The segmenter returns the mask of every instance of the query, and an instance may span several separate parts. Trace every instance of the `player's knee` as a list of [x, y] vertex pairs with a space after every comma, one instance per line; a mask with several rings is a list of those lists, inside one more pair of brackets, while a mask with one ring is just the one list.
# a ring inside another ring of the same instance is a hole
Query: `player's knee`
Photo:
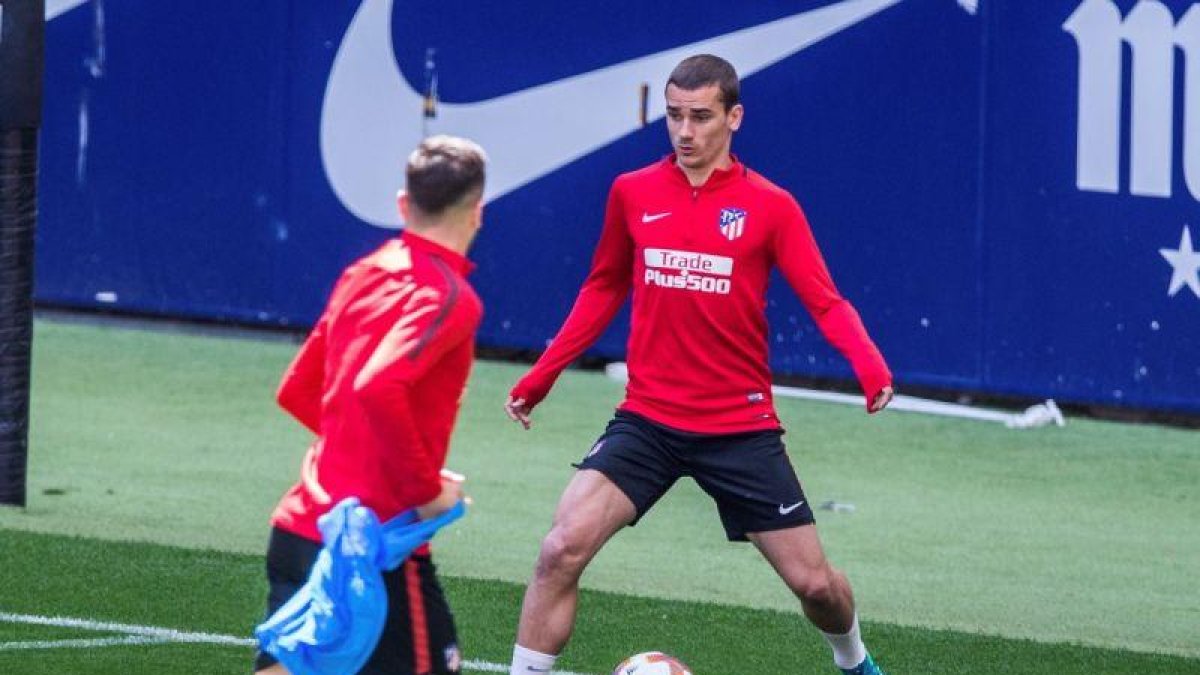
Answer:
[[833, 570], [826, 568], [812, 571], [793, 581], [790, 585], [794, 593], [803, 603], [821, 606], [826, 606], [834, 603], [837, 590]]
[[557, 577], [576, 578], [580, 575], [588, 560], [585, 543], [578, 535], [568, 528], [555, 526], [543, 541], [535, 573], [540, 578]]

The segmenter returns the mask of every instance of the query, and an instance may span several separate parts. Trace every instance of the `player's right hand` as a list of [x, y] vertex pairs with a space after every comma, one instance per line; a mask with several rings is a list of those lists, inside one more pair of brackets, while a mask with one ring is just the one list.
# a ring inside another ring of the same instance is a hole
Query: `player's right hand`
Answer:
[[504, 406], [505, 412], [509, 419], [522, 425], [525, 430], [531, 429], [532, 423], [530, 416], [532, 410], [526, 403], [525, 398], [519, 397], [514, 399], [510, 394]]

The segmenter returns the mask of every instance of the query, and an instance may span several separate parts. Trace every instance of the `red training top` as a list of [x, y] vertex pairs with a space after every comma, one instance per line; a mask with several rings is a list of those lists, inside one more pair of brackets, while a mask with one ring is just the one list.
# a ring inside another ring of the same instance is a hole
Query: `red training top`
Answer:
[[474, 267], [465, 257], [408, 231], [348, 267], [338, 281], [322, 316], [284, 375], [277, 394], [279, 404], [318, 436], [303, 461], [300, 480], [285, 494], [272, 516], [272, 525], [318, 542], [317, 518], [347, 496], [356, 496], [382, 520], [434, 499], [441, 491], [440, 471], [444, 465], [451, 434], [474, 355], [474, 335], [482, 315], [482, 304], [464, 277]]
[[778, 266], [827, 339], [850, 361], [869, 403], [891, 380], [891, 373], [854, 309], [836, 290], [800, 206], [791, 195], [735, 160], [728, 170], [716, 170], [701, 188], [692, 187], [672, 155], [653, 165], [618, 177], [610, 190], [602, 233], [594, 255], [592, 268], [565, 323], [533, 368], [516, 385], [510, 394], [533, 407], [547, 395], [561, 371], [601, 335], [632, 289], [632, 319], [627, 351], [629, 378], [626, 399], [619, 407], [676, 429], [705, 433], [730, 433], [780, 427], [772, 401], [768, 356], [765, 294], [772, 266]]

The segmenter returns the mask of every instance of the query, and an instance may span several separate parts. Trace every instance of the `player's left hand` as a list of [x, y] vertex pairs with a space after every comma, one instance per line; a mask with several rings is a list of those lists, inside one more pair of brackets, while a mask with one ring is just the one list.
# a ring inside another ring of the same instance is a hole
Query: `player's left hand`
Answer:
[[868, 409], [869, 413], [873, 414], [882, 410], [890, 403], [894, 396], [894, 391], [893, 387], [889, 385], [880, 390]]
[[418, 517], [422, 520], [427, 520], [437, 516], [447, 511], [460, 501], [466, 498], [463, 488], [465, 477], [447, 469], [442, 469], [440, 476], [441, 484], [441, 493], [430, 502], [417, 507]]

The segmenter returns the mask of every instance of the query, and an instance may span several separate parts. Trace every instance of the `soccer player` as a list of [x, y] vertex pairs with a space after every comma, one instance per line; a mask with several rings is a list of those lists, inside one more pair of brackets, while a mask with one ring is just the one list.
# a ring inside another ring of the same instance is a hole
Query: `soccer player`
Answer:
[[544, 398], [563, 369], [600, 336], [632, 290], [632, 317], [627, 356], [629, 377], [626, 397], [564, 491], [525, 595], [511, 670], [514, 675], [549, 671], [573, 630], [579, 578], [594, 555], [618, 529], [635, 524], [680, 477], [691, 476], [716, 502], [728, 539], [753, 542], [800, 601], [805, 615], [829, 640], [836, 665], [846, 673], [869, 675], [880, 673], [861, 640], [850, 584], [826, 559], [814, 525], [813, 513], [787, 456], [773, 403], [768, 365], [765, 293], [771, 268], [778, 267], [827, 338], [850, 362], [865, 393], [868, 413], [880, 412], [893, 397], [891, 374], [853, 307], [836, 290], [800, 207], [790, 194], [742, 164], [731, 152], [731, 139], [744, 120], [737, 75], [730, 63], [709, 54], [684, 59], [670, 75], [666, 88], [667, 126], [674, 153], [659, 162], [616, 178], [609, 195], [603, 229], [589, 274], [563, 327], [531, 370], [512, 389], [505, 407], [508, 416], [529, 429], [531, 410]]
[[[345, 497], [356, 496], [383, 521], [415, 506], [421, 519], [432, 517], [454, 506], [463, 494], [459, 481], [442, 475], [451, 433], [473, 359], [475, 334], [482, 312], [481, 302], [465, 278], [473, 266], [465, 255], [481, 225], [486, 156], [473, 141], [438, 135], [425, 140], [407, 159], [405, 190], [397, 198], [406, 227], [400, 235], [348, 267], [337, 282], [325, 310], [282, 379], [277, 396], [279, 404], [317, 436], [304, 459], [299, 481], [286, 493], [274, 511], [267, 555], [268, 617], [304, 585], [322, 544], [316, 520]], [[453, 618], [435, 574], [428, 546], [422, 546], [398, 568], [384, 574], [389, 610], [382, 638], [362, 672], [417, 675], [460, 672], [461, 661]], [[259, 652], [255, 669], [270, 673], [287, 672], [273, 657]]]

